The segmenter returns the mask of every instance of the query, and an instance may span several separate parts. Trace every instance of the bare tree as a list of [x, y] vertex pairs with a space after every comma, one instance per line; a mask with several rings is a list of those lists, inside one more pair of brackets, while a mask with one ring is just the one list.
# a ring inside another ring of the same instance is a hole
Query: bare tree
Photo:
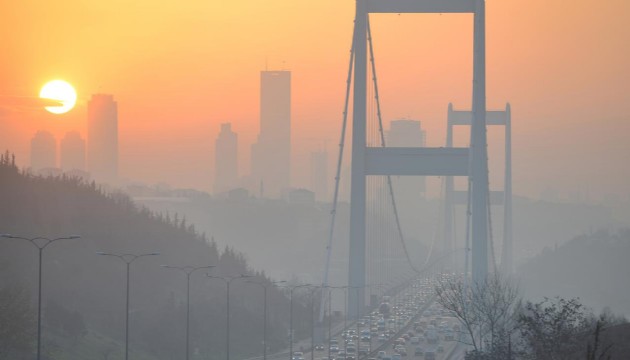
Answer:
[[473, 298], [471, 289], [467, 286], [462, 279], [450, 279], [452, 280], [439, 281], [435, 288], [436, 294], [436, 301], [443, 307], [450, 312], [459, 320], [463, 327], [462, 333], [467, 335], [467, 340], [463, 340], [460, 333], [459, 341], [472, 346], [475, 351], [480, 350], [480, 345], [478, 331], [480, 320], [479, 315], [472, 306]]
[[517, 325], [515, 313], [520, 304], [520, 297], [518, 288], [509, 280], [502, 277], [498, 274], [493, 274], [483, 282], [469, 285], [461, 278], [439, 282], [436, 288], [437, 302], [456, 317], [463, 326], [463, 331], [467, 336], [467, 340], [458, 340], [472, 346], [475, 354], [489, 353], [498, 354], [504, 359], [511, 357], [511, 337]]

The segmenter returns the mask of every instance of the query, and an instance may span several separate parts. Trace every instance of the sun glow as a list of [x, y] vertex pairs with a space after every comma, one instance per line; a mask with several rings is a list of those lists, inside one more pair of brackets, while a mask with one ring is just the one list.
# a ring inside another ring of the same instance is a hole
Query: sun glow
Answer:
[[40, 98], [60, 101], [62, 105], [58, 106], [48, 106], [44, 108], [51, 113], [60, 114], [65, 113], [71, 110], [74, 106], [76, 102], [77, 96], [76, 92], [70, 84], [62, 80], [54, 80], [45, 84], [42, 88], [39, 94]]

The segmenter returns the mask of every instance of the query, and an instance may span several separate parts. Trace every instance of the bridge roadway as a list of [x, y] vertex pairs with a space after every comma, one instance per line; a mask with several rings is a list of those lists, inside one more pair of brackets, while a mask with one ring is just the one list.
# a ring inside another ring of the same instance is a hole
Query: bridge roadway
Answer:
[[[414, 328], [414, 322], [422, 319], [428, 323], [431, 317], [426, 316], [426, 310], [434, 306], [435, 294], [432, 294], [420, 307], [414, 315], [405, 320], [403, 324], [399, 324], [397, 317], [393, 315], [394, 324], [387, 323], [386, 332], [392, 329], [396, 332], [383, 343], [377, 342], [376, 337], [371, 335], [369, 345], [365, 342], [358, 342], [359, 346], [369, 346], [370, 351], [367, 356], [361, 356], [356, 360], [377, 359], [379, 351], [385, 351], [389, 359], [393, 353], [393, 342]], [[422, 334], [417, 334], [421, 339], [420, 344], [412, 344], [408, 341], [405, 345], [407, 356], [403, 356], [401, 360], [424, 359], [424, 356], [415, 356], [415, 347], [420, 346], [424, 351], [435, 350], [435, 360], [450, 360], [459, 359], [465, 351], [465, 346], [457, 341], [443, 341], [444, 336], [439, 335], [438, 344], [427, 344]], [[308, 349], [303, 356], [304, 360], [314, 359], [319, 360], [328, 360], [328, 348], [322, 351], [316, 351], [313, 355], [311, 351], [311, 339], [305, 339], [294, 344], [294, 352], [303, 349]], [[348, 327], [344, 328], [344, 322], [337, 323], [332, 329], [333, 339], [339, 339], [340, 351], [344, 350], [342, 333], [347, 330], [356, 330], [360, 338], [360, 327], [356, 321], [348, 322]], [[400, 290], [391, 300], [392, 305], [403, 303], [405, 298], [414, 297], [413, 291], [417, 291], [415, 287], [419, 280], [413, 280], [410, 285]], [[288, 350], [268, 355], [267, 360], [291, 360]], [[453, 324], [457, 322], [456, 318], [445, 317], [440, 320]], [[245, 359], [248, 360], [262, 360], [262, 356]], [[333, 359], [342, 360], [331, 353]], [[440, 344], [441, 352], [436, 351]], [[428, 286], [432, 286], [434, 282], [430, 281]], [[368, 323], [368, 329], [372, 326]]]

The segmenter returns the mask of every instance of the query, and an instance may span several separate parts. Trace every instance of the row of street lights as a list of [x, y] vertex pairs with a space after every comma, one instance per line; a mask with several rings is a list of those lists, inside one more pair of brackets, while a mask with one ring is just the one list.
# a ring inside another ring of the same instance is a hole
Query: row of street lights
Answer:
[[[42, 268], [43, 250], [53, 243], [60, 240], [78, 239], [81, 237], [76, 235], [54, 238], [38, 237], [30, 238], [6, 234], [0, 234], [0, 237], [11, 239], [18, 239], [28, 241], [38, 249], [38, 262], [37, 323], [37, 360], [41, 360], [41, 355], [42, 313], [41, 309], [42, 297]], [[125, 354], [124, 359], [128, 360], [129, 354], [130, 275], [131, 265], [135, 260], [144, 257], [161, 255], [157, 252], [139, 254], [125, 253], [121, 254], [105, 252], [97, 252], [96, 255], [115, 257], [125, 263], [126, 267], [125, 338]], [[186, 276], [187, 283], [186, 290], [186, 358], [184, 359], [189, 360], [190, 354], [190, 278], [193, 273], [199, 270], [210, 270], [216, 266], [181, 266], [161, 265], [162, 268], [177, 270], [183, 272]], [[230, 285], [232, 281], [239, 279], [251, 278], [251, 275], [241, 275], [230, 277], [211, 276], [207, 274], [208, 278], [223, 280], [226, 284], [226, 301], [227, 305], [226, 324], [226, 354], [227, 360], [230, 360]], [[267, 358], [267, 286], [284, 283], [287, 281], [273, 281], [264, 283], [251, 281], [246, 282], [261, 285], [264, 290], [263, 319], [263, 348], [264, 360]], [[291, 298], [291, 310], [293, 304]]]
[[[81, 237], [76, 235], [54, 238], [36, 237], [30, 238], [0, 233], [0, 237], [12, 239], [19, 239], [28, 241], [38, 249], [38, 299], [37, 322], [37, 360], [41, 360], [41, 332], [42, 266], [43, 250], [52, 243], [61, 240], [77, 239]], [[96, 255], [115, 257], [126, 264], [126, 294], [125, 323], [125, 360], [128, 360], [129, 350], [129, 341], [130, 269], [133, 262], [140, 258], [161, 255], [157, 252], [139, 254], [125, 253], [121, 254], [104, 252], [97, 252]], [[185, 359], [189, 360], [190, 340], [190, 278], [193, 273], [200, 270], [210, 270], [216, 266], [182, 266], [160, 265], [166, 269], [172, 269], [185, 273], [187, 282], [186, 289], [186, 325], [185, 340], [186, 344]], [[230, 360], [230, 285], [233, 280], [249, 278], [254, 276], [243, 274], [231, 277], [212, 276], [207, 274], [207, 278], [223, 280], [226, 285], [226, 359]], [[251, 281], [247, 283], [257, 284], [263, 287], [264, 298], [263, 303], [263, 360], [267, 360], [267, 286], [285, 283], [287, 281], [273, 281], [264, 283]], [[293, 328], [293, 292], [299, 288], [312, 287], [314, 291], [323, 287], [309, 284], [299, 284], [301, 285], [288, 286], [290, 306], [289, 325], [289, 360], [292, 360], [294, 339]], [[357, 287], [347, 286], [334, 287], [330, 286], [325, 286], [329, 291], [328, 298], [329, 304], [329, 339], [331, 335], [331, 316], [330, 311], [331, 293], [333, 289], [345, 289], [344, 296], [344, 302], [347, 309], [347, 289]], [[313, 314], [314, 302], [311, 298], [311, 360], [314, 356], [313, 329]], [[344, 328], [347, 328], [347, 314], [344, 320]], [[329, 347], [329, 359], [330, 357], [330, 345]], [[314, 298], [312, 292], [310, 297]]]

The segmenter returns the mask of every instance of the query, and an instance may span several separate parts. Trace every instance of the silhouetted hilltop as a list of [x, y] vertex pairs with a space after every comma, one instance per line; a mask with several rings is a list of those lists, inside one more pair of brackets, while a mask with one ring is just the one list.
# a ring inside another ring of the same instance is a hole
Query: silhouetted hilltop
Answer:
[[[0, 232], [26, 237], [45, 236], [51, 238], [79, 234], [81, 239], [58, 241], [46, 248], [43, 255], [43, 299], [45, 319], [44, 334], [49, 343], [43, 351], [70, 351], [51, 339], [50, 333], [63, 334], [64, 326], [54, 314], [68, 314], [60, 319], [74, 319], [85, 324], [87, 331], [94, 331], [119, 340], [123, 339], [125, 299], [125, 264], [117, 258], [96, 255], [97, 251], [120, 253], [145, 253], [158, 252], [162, 255], [139, 258], [131, 264], [130, 289], [130, 334], [131, 348], [142, 350], [158, 359], [168, 359], [182, 355], [184, 341], [186, 276], [178, 271], [161, 268], [160, 264], [183, 266], [216, 266], [210, 273], [215, 276], [235, 276], [247, 273], [255, 277], [247, 280], [269, 282], [265, 274], [250, 269], [243, 255], [229, 248], [219, 252], [214, 241], [196, 232], [195, 228], [177, 215], [157, 215], [134, 204], [125, 194], [106, 194], [95, 184], [68, 177], [41, 177], [29, 175], [18, 170], [8, 153], [0, 157]], [[191, 282], [191, 347], [203, 353], [212, 352], [212, 358], [224, 358], [226, 293], [224, 281], [206, 278], [206, 270], [194, 272]], [[236, 280], [231, 287], [232, 355], [236, 358], [260, 354], [262, 336], [262, 287]], [[0, 238], [0, 287], [18, 283], [29, 291], [33, 299], [36, 295], [37, 250], [25, 240]], [[274, 288], [269, 291], [269, 329], [268, 340], [272, 351], [285, 345], [288, 316], [286, 295]], [[298, 311], [303, 308], [296, 304]]]
[[547, 248], [539, 255], [520, 268], [518, 273], [521, 279], [523, 289], [527, 297], [536, 298], [559, 296], [565, 298], [579, 297], [585, 305], [593, 307], [597, 311], [608, 306], [615, 313], [630, 315], [630, 289], [627, 285], [630, 272], [630, 229], [623, 229], [616, 232], [601, 231], [579, 236], [553, 249]]

